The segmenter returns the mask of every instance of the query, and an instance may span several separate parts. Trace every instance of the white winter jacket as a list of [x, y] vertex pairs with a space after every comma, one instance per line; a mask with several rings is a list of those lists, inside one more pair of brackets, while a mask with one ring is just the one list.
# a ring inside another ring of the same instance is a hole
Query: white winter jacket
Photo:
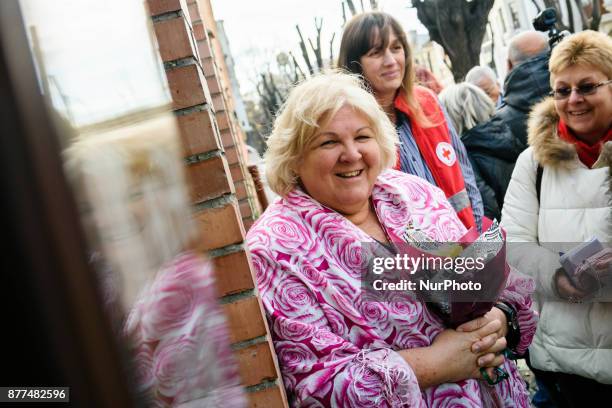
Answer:
[[[540, 319], [534, 340], [530, 348], [530, 355], [533, 365], [538, 369], [576, 374], [612, 385], [612, 303], [600, 302], [573, 304], [560, 300], [553, 287], [553, 273], [560, 267], [559, 253], [593, 237], [609, 245], [612, 237], [612, 218], [610, 168], [612, 161], [612, 142], [607, 143], [593, 169], [589, 169], [578, 160], [574, 145], [559, 139], [556, 129], [559, 119], [552, 99], [548, 99], [535, 106], [529, 120], [529, 148], [519, 156], [505, 197], [502, 213], [502, 226], [507, 230], [509, 246], [508, 260], [517, 269], [534, 277], [537, 284], [536, 307], [540, 314]], [[540, 203], [536, 194], [536, 170], [539, 162], [543, 168]]]

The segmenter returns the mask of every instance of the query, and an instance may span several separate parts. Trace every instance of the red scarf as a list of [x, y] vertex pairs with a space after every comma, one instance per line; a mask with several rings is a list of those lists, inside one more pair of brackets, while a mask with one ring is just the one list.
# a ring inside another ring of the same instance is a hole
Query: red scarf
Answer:
[[[452, 202], [458, 197], [464, 195], [467, 201], [467, 206], [456, 209], [458, 216], [468, 230], [476, 225], [471, 205], [467, 196], [463, 175], [457, 158], [453, 148], [445, 117], [436, 97], [431, 90], [418, 86], [414, 90], [414, 94], [425, 115], [434, 125], [423, 129], [415, 120], [411, 121], [411, 126], [413, 137], [425, 162], [431, 173], [438, 187], [442, 189], [448, 199]], [[407, 103], [404, 92], [400, 92], [394, 102], [394, 107], [413, 119], [414, 115]], [[399, 149], [398, 158], [395, 169], [399, 169]]]
[[575, 136], [570, 128], [561, 120], [560, 120], [557, 128], [558, 134], [561, 139], [573, 144], [576, 148], [580, 161], [589, 168], [591, 168], [597, 160], [601, 152], [602, 146], [608, 141], [612, 141], [612, 127], [608, 129], [607, 133], [598, 141], [592, 145], [590, 145], [579, 139]]

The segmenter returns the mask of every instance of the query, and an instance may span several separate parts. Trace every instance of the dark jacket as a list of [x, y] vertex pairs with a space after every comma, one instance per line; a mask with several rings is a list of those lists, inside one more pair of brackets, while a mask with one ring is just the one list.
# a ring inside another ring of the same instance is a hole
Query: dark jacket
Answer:
[[527, 118], [532, 106], [548, 95], [551, 90], [549, 80], [548, 60], [551, 54], [547, 53], [527, 60], [515, 67], [508, 75], [504, 83], [504, 95], [502, 104], [495, 114], [495, 117], [499, 118], [508, 125], [512, 133], [523, 145], [524, 150], [527, 146]]
[[518, 155], [524, 150], [524, 145], [513, 136], [509, 127], [498, 118], [493, 118], [489, 121], [478, 125], [466, 131], [461, 135], [461, 139], [464, 144], [474, 171], [476, 182], [483, 200], [484, 213], [488, 218], [500, 220], [503, 201], [512, 173]]

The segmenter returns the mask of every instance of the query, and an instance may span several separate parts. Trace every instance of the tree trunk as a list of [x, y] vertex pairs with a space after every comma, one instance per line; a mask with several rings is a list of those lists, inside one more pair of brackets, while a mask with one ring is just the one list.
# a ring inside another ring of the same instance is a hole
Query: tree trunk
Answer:
[[417, 10], [417, 15], [422, 24], [427, 27], [431, 39], [441, 45], [451, 60], [453, 76], [456, 82], [461, 82], [471, 67], [479, 64], [479, 59], [482, 42], [486, 28], [489, 13], [495, 0], [413, 0], [412, 4]]
[[495, 57], [495, 36], [490, 21], [487, 21], [487, 25], [489, 29], [490, 33], [491, 41], [491, 60], [490, 65], [493, 70], [498, 74], [498, 71], [496, 66]]

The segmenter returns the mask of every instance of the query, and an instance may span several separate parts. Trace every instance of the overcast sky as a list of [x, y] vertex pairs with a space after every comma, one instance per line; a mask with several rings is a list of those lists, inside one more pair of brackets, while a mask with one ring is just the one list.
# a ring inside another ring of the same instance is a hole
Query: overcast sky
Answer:
[[36, 54], [36, 62], [45, 68], [51, 101], [56, 108], [77, 127], [110, 119], [131, 111], [160, 106], [170, 102], [170, 96], [165, 84], [165, 77], [159, 56], [155, 48], [151, 46], [150, 19], [142, 2], [119, 0], [65, 0], [61, 1], [41, 0], [21, 0], [21, 5], [25, 22], [31, 41], [35, 32], [39, 50]]
[[[267, 61], [273, 61], [280, 51], [292, 51], [300, 60], [299, 38], [294, 25], [299, 24], [305, 40], [309, 37], [315, 40], [316, 34], [314, 23], [314, 17], [323, 17], [322, 40], [323, 57], [329, 59], [329, 42], [333, 33], [336, 32], [334, 57], [336, 56], [340, 41], [342, 20], [341, 0], [211, 0], [216, 20], [223, 20], [225, 29], [236, 65], [237, 74], [243, 93], [252, 90], [257, 73], [265, 70]], [[407, 30], [427, 31], [418, 21], [415, 10], [408, 8], [411, 3], [407, 0], [378, 0], [379, 8], [395, 16]], [[353, 0], [356, 7], [360, 8], [360, 0]], [[363, 0], [364, 6], [369, 9], [369, 0]]]

